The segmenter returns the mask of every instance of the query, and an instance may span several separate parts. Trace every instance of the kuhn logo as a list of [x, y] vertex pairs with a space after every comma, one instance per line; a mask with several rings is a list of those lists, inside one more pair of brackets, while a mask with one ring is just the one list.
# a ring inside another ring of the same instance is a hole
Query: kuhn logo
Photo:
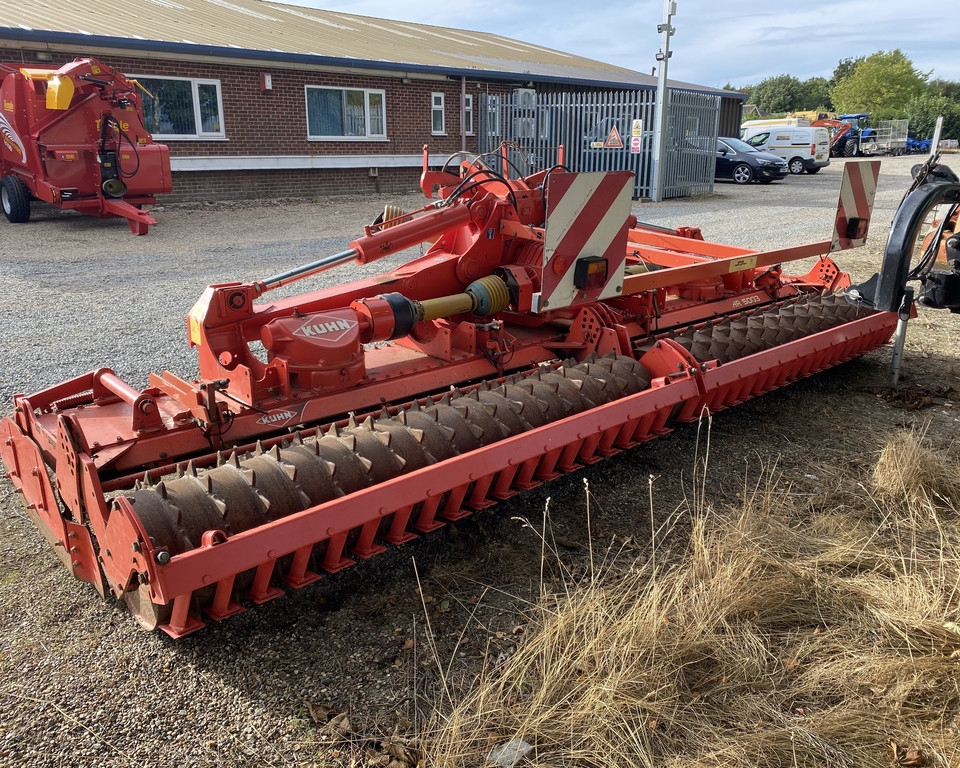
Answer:
[[314, 338], [329, 341], [338, 341], [358, 325], [357, 321], [337, 317], [317, 314], [309, 317], [305, 323], [294, 331], [294, 335], [298, 335], [307, 338]]
[[266, 426], [276, 426], [274, 427], [284, 426], [292, 422], [297, 422], [300, 418], [302, 408], [294, 410], [288, 409], [278, 409], [272, 410], [262, 415], [256, 422]]

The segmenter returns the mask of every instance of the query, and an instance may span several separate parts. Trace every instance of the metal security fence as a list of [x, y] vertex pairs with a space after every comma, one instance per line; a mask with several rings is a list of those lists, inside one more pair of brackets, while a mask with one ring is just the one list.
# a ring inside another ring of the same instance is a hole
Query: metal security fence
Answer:
[[661, 161], [661, 172], [663, 180], [663, 199], [713, 192], [720, 100], [718, 96], [677, 91], [670, 91], [665, 132], [664, 155]]
[[[558, 147], [565, 148], [564, 164], [573, 171], [598, 171], [629, 170], [636, 173], [634, 199], [651, 198], [655, 96], [651, 90], [577, 93], [538, 93], [531, 89], [518, 89], [507, 95], [484, 95], [480, 102], [480, 148], [484, 153], [500, 153], [505, 145], [510, 175], [524, 174], [558, 164]], [[672, 91], [669, 97], [665, 168], [665, 197], [675, 197], [712, 191], [720, 97]]]

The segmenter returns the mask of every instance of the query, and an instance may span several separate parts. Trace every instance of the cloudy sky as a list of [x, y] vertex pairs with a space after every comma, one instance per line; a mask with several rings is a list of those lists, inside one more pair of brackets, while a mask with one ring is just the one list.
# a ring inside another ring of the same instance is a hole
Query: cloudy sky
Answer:
[[[701, 0], [677, 0], [669, 78], [718, 88], [728, 82], [740, 86], [781, 74], [791, 74], [802, 80], [816, 76], [829, 77], [840, 59], [900, 48], [920, 70], [948, 80], [960, 80], [960, 57], [957, 53], [957, 24], [947, 23], [933, 5], [918, 6], [918, 13], [909, 14], [909, 4], [878, 0], [808, 0], [792, 3]], [[335, 11], [495, 33], [649, 73], [660, 45], [656, 27], [663, 15], [663, 1], [531, 0], [392, 0], [285, 0]]]

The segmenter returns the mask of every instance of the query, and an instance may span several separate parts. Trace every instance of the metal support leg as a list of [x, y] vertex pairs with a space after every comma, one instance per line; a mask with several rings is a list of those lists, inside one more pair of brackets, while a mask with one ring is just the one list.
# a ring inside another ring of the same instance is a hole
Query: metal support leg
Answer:
[[914, 288], [908, 286], [905, 290], [898, 313], [898, 320], [894, 340], [894, 350], [891, 368], [890, 387], [894, 389], [898, 386], [898, 382], [908, 322], [913, 304], [914, 296]]

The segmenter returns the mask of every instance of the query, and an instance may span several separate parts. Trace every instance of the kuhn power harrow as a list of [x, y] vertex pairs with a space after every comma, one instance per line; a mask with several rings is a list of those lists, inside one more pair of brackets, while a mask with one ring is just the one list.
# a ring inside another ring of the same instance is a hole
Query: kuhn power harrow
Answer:
[[[879, 163], [849, 164], [833, 240], [762, 253], [705, 242], [697, 229], [668, 230], [638, 223], [631, 214], [630, 173], [576, 174], [558, 168], [510, 181], [478, 161], [462, 162], [456, 172], [423, 170], [422, 188], [440, 190], [440, 200], [412, 213], [389, 212], [344, 252], [257, 282], [210, 285], [188, 316], [188, 335], [199, 354], [201, 380], [188, 382], [164, 371], [139, 391], [104, 368], [29, 396], [16, 396], [14, 417], [1, 422], [0, 451], [9, 475], [27, 502], [31, 516], [74, 575], [125, 599], [141, 624], [178, 637], [244, 609], [239, 601], [263, 602], [370, 556], [659, 434], [884, 345], [898, 323], [898, 311], [875, 311], [864, 287], [855, 302], [844, 297], [849, 280], [825, 254], [864, 241]], [[425, 255], [380, 276], [272, 302], [256, 303], [272, 289], [349, 261], [364, 263], [430, 241]], [[808, 275], [788, 278], [779, 265], [803, 257], [818, 257]]]

